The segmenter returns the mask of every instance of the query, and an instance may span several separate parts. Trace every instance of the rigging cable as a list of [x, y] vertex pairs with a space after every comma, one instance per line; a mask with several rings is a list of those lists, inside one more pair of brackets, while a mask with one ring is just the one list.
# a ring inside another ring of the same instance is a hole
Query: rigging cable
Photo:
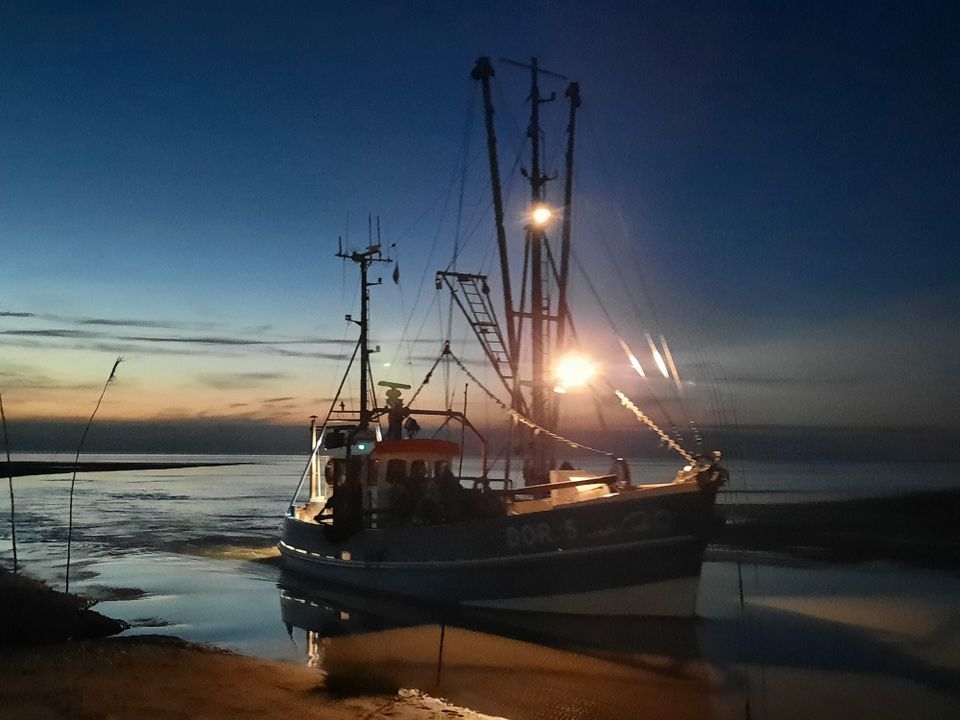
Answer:
[[[445, 268], [446, 271], [450, 271], [459, 256], [467, 246], [469, 242], [475, 235], [477, 231], [487, 218], [486, 211], [488, 213], [493, 204], [492, 198], [486, 205], [483, 212], [478, 216], [470, 231], [464, 237], [458, 253]], [[516, 170], [522, 158], [522, 154], [525, 148], [526, 144], [524, 141], [519, 149], [509, 173], [506, 175], [507, 179], [504, 186], [504, 203], [505, 207], [509, 205], [516, 175]], [[477, 204], [478, 210], [480, 203]]]
[[[436, 230], [432, 239], [420, 281], [417, 286], [417, 291], [414, 303], [404, 325], [401, 335], [401, 341], [392, 361], [395, 363], [400, 354], [402, 345], [405, 340], [416, 310], [419, 305], [429, 269], [443, 226], [443, 221], [446, 216], [449, 203], [460, 167], [459, 162], [453, 169], [443, 197], [441, 211]], [[469, 114], [465, 122], [468, 126], [471, 121], [469, 116], [473, 114], [472, 108], [476, 92], [468, 91], [468, 106]], [[407, 346], [407, 358], [408, 364], [412, 364], [413, 343], [406, 341]], [[472, 91], [473, 85], [468, 80], [468, 85]]]
[[448, 350], [446, 353], [475, 384], [494, 402], [504, 410], [516, 421], [532, 429], [535, 434], [543, 434], [558, 442], [563, 443], [574, 449], [580, 449], [609, 457], [616, 457], [615, 453], [594, 448], [562, 436], [541, 426], [515, 410], [511, 408], [481, 383], [456, 355]]
[[652, 429], [661, 439], [668, 446], [679, 454], [690, 463], [694, 465], [695, 461], [693, 456], [665, 433], [628, 398], [624, 393], [619, 390], [614, 389], [614, 393], [620, 400], [623, 405], [634, 414], [637, 419]]
[[[706, 380], [716, 429], [722, 447], [730, 447], [739, 468], [734, 475], [741, 478], [740, 483], [730, 488], [739, 511], [736, 522], [750, 522], [754, 520], [753, 505], [743, 462], [735, 399], [730, 391], [730, 383], [722, 364], [709, 360], [702, 349], [697, 349], [697, 358]], [[751, 717], [750, 689], [751, 663], [760, 657], [756, 646], [763, 647], [764, 629], [761, 617], [751, 617], [745, 601], [746, 595], [743, 576], [744, 554], [742, 547], [738, 545], [735, 555], [739, 600], [739, 629], [744, 659], [743, 686], [745, 718]], [[762, 716], [766, 717], [766, 675], [764, 662], [758, 660]], [[754, 588], [758, 590], [760, 585], [757, 563], [753, 563]], [[733, 435], [727, 432], [732, 420]], [[721, 391], [721, 386], [727, 389], [727, 398]], [[727, 407], [731, 417], [729, 421]]]
[[[595, 150], [596, 156], [607, 185], [606, 197], [614, 197], [609, 188], [614, 187], [611, 175], [605, 159], [589, 106], [582, 113]], [[601, 226], [597, 222], [596, 227], [600, 236], [601, 244], [609, 259], [614, 266], [634, 310], [641, 319], [641, 323], [646, 324], [636, 298], [633, 293], [631, 285], [626, 283], [621, 267]], [[662, 324], [658, 307], [643, 276], [642, 269], [637, 269], [637, 283], [649, 310], [655, 327], [660, 328]], [[679, 375], [675, 373], [674, 378], [678, 388], [677, 399], [682, 413], [690, 420], [690, 414], [687, 410], [682, 394], [682, 386], [680, 382]], [[616, 210], [624, 237], [629, 238], [631, 234], [618, 204]], [[652, 350], [656, 349], [648, 333], [647, 338]], [[672, 425], [676, 424], [668, 417]], [[664, 338], [663, 345], [667, 346]]]
[[[611, 315], [580, 260], [579, 256], [571, 247], [571, 257], [574, 263], [587, 284], [588, 288], [593, 296], [614, 333], [621, 339], [621, 343], [624, 344], [622, 340], [623, 334], [618, 325]], [[659, 398], [655, 393], [651, 392], [650, 396], [659, 411], [667, 420], [672, 425], [677, 425], [675, 423]], [[650, 390], [651, 385], [648, 378], [642, 374], [643, 381]]]
[[[632, 306], [642, 325], [648, 325], [639, 304], [630, 291], [630, 286], [624, 277], [621, 265], [614, 256], [602, 228], [598, 222], [596, 229], [601, 240], [601, 244], [607, 252], [608, 257], [613, 265], [620, 280], [621, 285], [625, 290], [626, 297]], [[654, 398], [659, 410], [671, 426], [677, 428], [678, 424], [660, 401], [655, 394]], [[580, 272], [590, 284], [589, 278], [583, 265], [572, 249], [571, 254], [575, 261]], [[655, 359], [658, 353], [649, 332], [643, 332]], [[684, 415], [689, 417], [689, 413], [685, 409], [682, 397], [678, 393], [678, 400], [681, 406], [681, 411]], [[611, 322], [611, 326], [620, 337], [622, 342], [624, 335]], [[602, 303], [597, 292], [590, 286], [598, 303]], [[649, 388], [649, 381], [645, 374], [641, 376]], [[610, 314], [604, 310], [605, 316], [610, 320]], [[642, 278], [639, 284], [643, 286]]]
[[[728, 396], [727, 402], [723, 403], [723, 395], [718, 389], [723, 415], [724, 436], [729, 440], [735, 440], [731, 445], [738, 460], [739, 472], [746, 497], [745, 502], [748, 518], [755, 521], [754, 505], [751, 501], [748, 491], [747, 482], [747, 475], [742, 460], [743, 456], [740, 444], [739, 422], [735, 399], [730, 393], [730, 383], [723, 365], [715, 363], [723, 383], [721, 387], [725, 388]], [[754, 620], [756, 631], [756, 637], [755, 644], [760, 647], [761, 652], [757, 653], [760, 677], [760, 700], [763, 717], [767, 717], [766, 704], [767, 691], [766, 682], [766, 669], [762, 657], [762, 651], [765, 634], [764, 624], [761, 617], [756, 616]], [[726, 409], [727, 405], [733, 422], [734, 438], [730, 438], [726, 432]], [[758, 563], [753, 563], [754, 590], [759, 592], [760, 586], [759, 567]], [[749, 617], [743, 596], [740, 597], [741, 607], [745, 620]], [[748, 718], [750, 713], [749, 694], [747, 694], [745, 708]], [[742, 550], [738, 555], [738, 574], [740, 573]]]

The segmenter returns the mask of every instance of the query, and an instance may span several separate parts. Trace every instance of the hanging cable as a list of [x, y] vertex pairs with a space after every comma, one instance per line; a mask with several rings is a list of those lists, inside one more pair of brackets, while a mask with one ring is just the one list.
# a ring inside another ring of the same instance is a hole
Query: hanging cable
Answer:
[[[590, 291], [611, 328], [618, 336], [621, 344], [631, 357], [631, 363], [635, 369], [640, 367], [638, 363], [634, 364], [635, 357], [631, 353], [623, 340], [623, 335], [618, 325], [608, 310], [580, 260], [579, 255], [571, 249], [571, 257], [575, 265], [584, 279]], [[658, 410], [670, 425], [676, 425], [670, 414], [656, 395], [652, 393], [651, 397]], [[637, 370], [641, 377], [648, 388], [650, 388], [650, 383], [646, 375]]]
[[533, 430], [535, 434], [542, 434], [573, 449], [580, 449], [597, 454], [615, 458], [615, 453], [598, 449], [572, 440], [543, 427], [510, 407], [502, 401], [491, 391], [482, 384], [452, 352], [447, 349], [446, 353], [471, 380], [495, 403], [504, 410], [517, 422], [524, 425]]
[[663, 441], [667, 446], [674, 450], [690, 463], [694, 465], [695, 461], [694, 456], [680, 446], [675, 440], [671, 438], [648, 417], [621, 391], [615, 389], [614, 393], [620, 399], [621, 403], [635, 415], [637, 419], [652, 429]]

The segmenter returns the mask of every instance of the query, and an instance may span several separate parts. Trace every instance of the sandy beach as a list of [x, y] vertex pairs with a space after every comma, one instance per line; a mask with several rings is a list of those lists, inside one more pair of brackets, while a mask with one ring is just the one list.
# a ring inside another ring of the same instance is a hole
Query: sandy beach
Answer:
[[109, 718], [205, 719], [261, 718], [265, 720], [307, 717], [322, 720], [384, 717], [422, 720], [447, 719], [483, 720], [490, 717], [452, 706], [436, 698], [412, 692], [356, 697], [338, 697], [324, 690], [322, 674], [315, 669], [245, 657], [171, 638], [149, 636], [51, 644], [0, 653], [0, 715], [6, 720], [39, 720], [47, 718], [93, 719]]

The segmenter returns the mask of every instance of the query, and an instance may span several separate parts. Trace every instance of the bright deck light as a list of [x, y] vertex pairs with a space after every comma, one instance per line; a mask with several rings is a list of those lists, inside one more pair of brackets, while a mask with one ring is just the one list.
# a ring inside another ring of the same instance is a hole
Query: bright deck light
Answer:
[[582, 386], [588, 382], [595, 372], [594, 364], [582, 356], [573, 354], [562, 358], [556, 367], [555, 374], [558, 387], [564, 391], [568, 388]]
[[535, 225], [542, 227], [548, 223], [552, 217], [552, 211], [545, 205], [538, 205], [532, 212], [531, 217]]

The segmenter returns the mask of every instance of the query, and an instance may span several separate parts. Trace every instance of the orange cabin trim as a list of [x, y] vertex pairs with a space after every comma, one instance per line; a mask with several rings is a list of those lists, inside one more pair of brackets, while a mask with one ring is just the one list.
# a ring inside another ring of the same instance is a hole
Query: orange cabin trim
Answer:
[[430, 455], [435, 455], [443, 457], [451, 457], [459, 455], [460, 449], [458, 444], [451, 441], [435, 439], [409, 439], [407, 440], [385, 440], [378, 442], [371, 456], [388, 455], [422, 457]]

